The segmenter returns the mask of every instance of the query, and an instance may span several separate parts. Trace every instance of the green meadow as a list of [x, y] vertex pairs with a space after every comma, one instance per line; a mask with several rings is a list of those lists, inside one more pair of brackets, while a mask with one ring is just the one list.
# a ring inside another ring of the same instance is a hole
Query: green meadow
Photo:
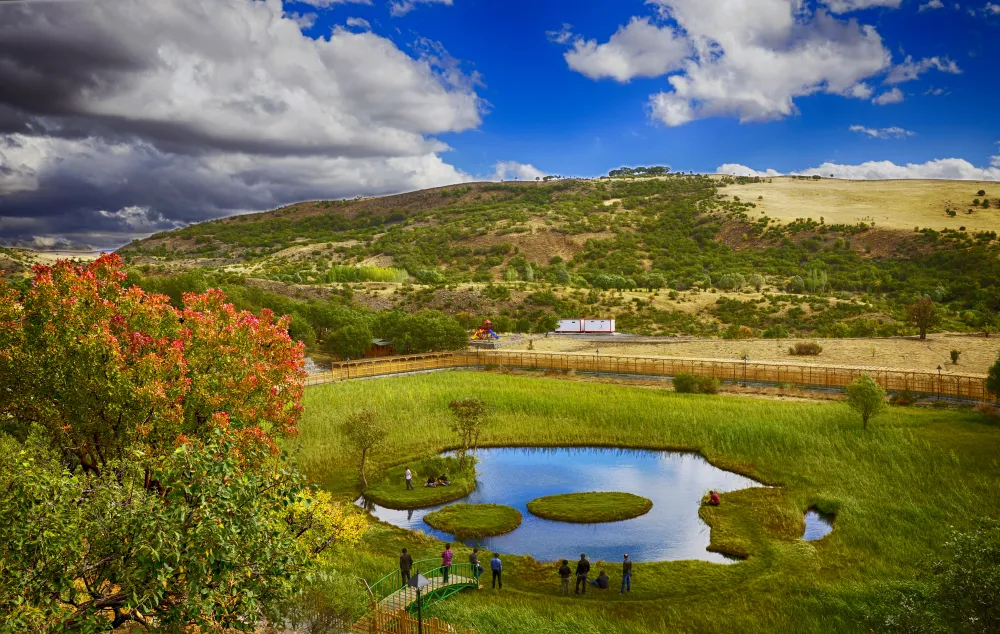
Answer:
[[[794, 402], [730, 396], [676, 394], [665, 390], [482, 372], [447, 372], [333, 384], [307, 389], [301, 435], [287, 447], [316, 482], [338, 495], [353, 497], [362, 491], [355, 458], [346, 451], [337, 427], [348, 412], [375, 406], [390, 424], [389, 439], [375, 455], [372, 471], [386, 472], [456, 447], [447, 403], [457, 398], [480, 397], [491, 412], [481, 446], [600, 446], [697, 451], [714, 464], [774, 486], [726, 493], [720, 507], [701, 509], [702, 517], [711, 527], [711, 549], [746, 558], [733, 566], [693, 561], [635, 564], [632, 593], [621, 597], [616, 591], [560, 598], [556, 564], [504, 554], [504, 591], [465, 592], [432, 607], [432, 613], [488, 633], [791, 632], [868, 632], [867, 614], [878, 614], [885, 587], [904, 583], [929, 566], [953, 530], [970, 529], [979, 518], [1000, 519], [1000, 427], [970, 410], [891, 408], [863, 431], [860, 418], [839, 402]], [[337, 553], [338, 566], [371, 581], [395, 569], [399, 547], [408, 546], [415, 559], [438, 556], [443, 545], [425, 536], [375, 524], [360, 547]], [[835, 531], [819, 542], [802, 542], [803, 513], [812, 506], [836, 513]], [[606, 564], [614, 588], [620, 577], [617, 562]], [[464, 562], [468, 549], [459, 544], [455, 560]]]

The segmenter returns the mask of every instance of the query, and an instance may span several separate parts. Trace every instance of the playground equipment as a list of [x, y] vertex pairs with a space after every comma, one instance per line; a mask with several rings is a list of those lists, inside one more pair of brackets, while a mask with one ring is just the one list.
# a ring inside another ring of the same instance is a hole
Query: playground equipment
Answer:
[[[449, 570], [448, 581], [444, 582], [444, 572], [440, 558], [416, 561], [412, 573], [415, 577], [418, 572], [430, 581], [430, 585], [423, 589], [420, 599], [421, 607], [425, 608], [432, 604], [447, 598], [465, 588], [479, 588], [479, 574], [471, 563], [453, 563]], [[379, 610], [392, 612], [400, 610], [417, 611], [417, 590], [405, 584], [398, 569], [369, 586], [370, 593]]]
[[501, 338], [494, 332], [491, 320], [485, 319], [473, 335], [473, 340], [482, 341], [493, 339], [498, 340]]

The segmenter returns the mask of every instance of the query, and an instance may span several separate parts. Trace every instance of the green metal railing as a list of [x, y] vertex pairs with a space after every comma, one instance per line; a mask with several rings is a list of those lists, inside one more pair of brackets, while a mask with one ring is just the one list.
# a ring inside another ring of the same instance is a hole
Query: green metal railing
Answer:
[[[445, 569], [438, 558], [415, 561], [410, 575], [414, 577], [419, 573], [432, 582], [420, 592], [421, 607], [426, 607], [449, 597], [466, 588], [477, 588], [479, 584], [479, 572], [471, 563], [453, 563], [447, 570], [447, 583], [445, 579]], [[402, 572], [398, 569], [368, 586], [374, 599], [381, 610], [395, 611], [400, 610], [417, 610], [417, 591], [403, 583]]]

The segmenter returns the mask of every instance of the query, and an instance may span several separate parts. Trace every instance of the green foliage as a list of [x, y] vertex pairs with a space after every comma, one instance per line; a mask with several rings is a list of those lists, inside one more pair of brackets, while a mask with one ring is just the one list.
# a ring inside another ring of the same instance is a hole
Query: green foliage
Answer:
[[906, 312], [908, 321], [918, 329], [920, 339], [925, 340], [928, 329], [935, 327], [941, 321], [941, 315], [934, 301], [931, 297], [926, 296], [917, 299], [915, 302], [906, 306]]
[[[297, 592], [296, 578], [306, 573], [310, 556], [318, 553], [309, 544], [334, 544], [340, 537], [356, 542], [363, 521], [357, 514], [321, 535], [298, 523], [304, 519], [314, 526], [313, 518], [295, 514], [305, 490], [301, 477], [281, 463], [265, 469], [246, 468], [248, 464], [261, 464], [267, 456], [255, 449], [236, 449], [219, 430], [207, 443], [191, 443], [150, 461], [138, 452], [113, 460], [101, 475], [79, 476], [66, 471], [59, 454], [48, 448], [44, 430], [36, 428], [23, 444], [0, 435], [0, 506], [5, 521], [0, 522], [0, 629], [6, 632], [103, 631], [133, 621], [144, 624], [154, 621], [164, 630], [192, 626], [252, 631], [261, 619], [280, 621], [279, 607]], [[152, 479], [159, 488], [145, 486]]]
[[953, 364], [957, 365], [962, 351], [956, 350], [958, 349], [954, 349], [950, 351], [950, 356]]
[[446, 351], [463, 349], [468, 346], [468, 334], [454, 318], [437, 311], [428, 310], [410, 314], [397, 312], [382, 314], [374, 323], [373, 332], [385, 339], [392, 341], [397, 352], [403, 354], [411, 354], [435, 351]]
[[452, 430], [457, 434], [460, 443], [459, 460], [461, 466], [465, 465], [469, 450], [475, 451], [485, 426], [487, 412], [485, 404], [480, 398], [469, 398], [461, 400], [455, 400], [448, 403], [453, 415]]
[[985, 383], [987, 391], [996, 398], [1000, 399], [1000, 358], [998, 358], [989, 369]]
[[311, 348], [316, 345], [317, 337], [315, 330], [310, 322], [299, 313], [293, 313], [288, 328], [288, 333], [294, 340], [302, 342], [307, 348]]
[[394, 282], [399, 283], [406, 282], [409, 276], [405, 270], [394, 268], [389, 268], [365, 266], [344, 266], [336, 265], [327, 270], [324, 276], [324, 282], [329, 283], [360, 282]]
[[719, 381], [711, 377], [707, 377], [685, 373], [678, 373], [673, 379], [672, 383], [675, 391], [681, 393], [714, 394], [718, 391], [719, 385]]
[[368, 487], [366, 468], [368, 457], [376, 451], [378, 447], [384, 443], [388, 434], [387, 425], [377, 411], [370, 409], [365, 409], [354, 412], [346, 417], [342, 425], [341, 431], [346, 442], [352, 447], [358, 457], [361, 478], [364, 488]]
[[818, 342], [810, 341], [805, 342], [798, 342], [789, 348], [789, 354], [796, 356], [817, 356], [822, 353], [823, 348]]
[[342, 359], [359, 359], [372, 344], [373, 335], [368, 324], [362, 321], [347, 325], [335, 331], [326, 339], [324, 347], [330, 353]]
[[788, 280], [786, 284], [786, 289], [791, 293], [803, 293], [806, 288], [805, 280], [801, 276], [795, 275]]
[[868, 612], [868, 619], [876, 631], [891, 634], [972, 634], [1000, 631], [1000, 525], [994, 520], [987, 520], [975, 529], [965, 532], [955, 531], [943, 545], [943, 556], [928, 563], [927, 570], [912, 582], [884, 586], [877, 606]]
[[870, 419], [878, 415], [887, 407], [885, 390], [869, 375], [864, 374], [849, 384], [846, 390], [848, 406], [862, 417], [864, 428], [867, 429], [867, 425]]

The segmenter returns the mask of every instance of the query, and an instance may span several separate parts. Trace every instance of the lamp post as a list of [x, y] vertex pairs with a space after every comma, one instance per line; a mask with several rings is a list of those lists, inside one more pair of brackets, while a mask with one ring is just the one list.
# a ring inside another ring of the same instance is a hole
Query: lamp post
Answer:
[[596, 363], [596, 372], [598, 378], [600, 376], [599, 359], [599, 349], [596, 349], [595, 352], [597, 356]]
[[418, 634], [422, 634], [422, 609], [421, 590], [432, 583], [419, 572], [408, 580], [407, 585], [416, 589], [418, 610]]
[[940, 400], [941, 389], [942, 383], [942, 378], [941, 374], [942, 370], [942, 366], [940, 364], [937, 368], [939, 377], [937, 388], [937, 400]]
[[747, 369], [748, 355], [744, 353], [743, 358], [744, 363], [743, 382], [742, 387], [745, 388], [747, 387], [746, 377], [747, 373]]

